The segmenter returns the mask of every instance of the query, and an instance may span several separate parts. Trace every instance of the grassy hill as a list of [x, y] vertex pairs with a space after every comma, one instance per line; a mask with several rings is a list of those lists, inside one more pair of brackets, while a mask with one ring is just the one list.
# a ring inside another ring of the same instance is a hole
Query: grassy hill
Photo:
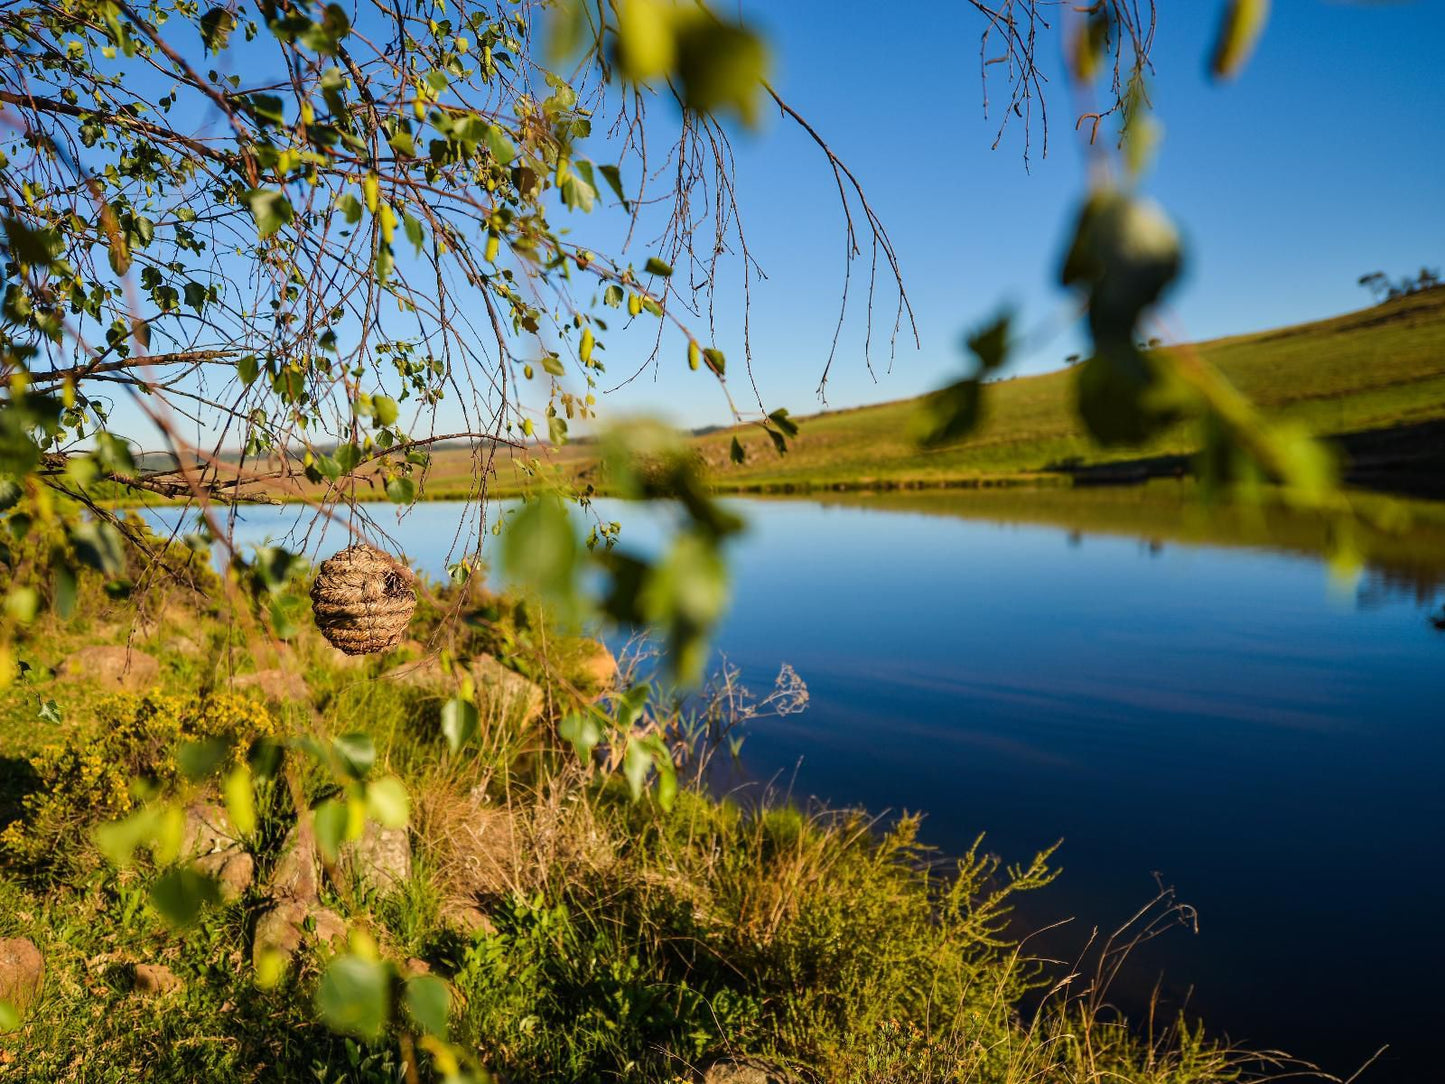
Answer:
[[[907, 400], [798, 418], [802, 430], [784, 457], [761, 432], [748, 426], [737, 432], [748, 454], [741, 466], [730, 462], [731, 427], [702, 432], [692, 438], [722, 492], [755, 492], [1067, 482], [1058, 469], [1191, 454], [1199, 445], [1192, 427], [1184, 423], [1142, 447], [1103, 449], [1084, 432], [1074, 406], [1075, 371], [1066, 370], [991, 384], [986, 391], [984, 422], [969, 440], [945, 448], [923, 449], [910, 436], [920, 400]], [[1445, 288], [1441, 288], [1327, 320], [1200, 343], [1197, 350], [1270, 415], [1299, 421], [1320, 435], [1335, 435], [1398, 428], [1401, 436], [1389, 442], [1388, 456], [1417, 453], [1421, 445], [1445, 446]], [[492, 496], [514, 495], [534, 483], [515, 453], [502, 447], [482, 452], [455, 446], [436, 449], [421, 495], [428, 500], [472, 498], [483, 475], [491, 474], [486, 491]], [[567, 476], [587, 472], [593, 462], [594, 446], [582, 441], [557, 450], [543, 443], [528, 449], [525, 460]], [[360, 479], [359, 498], [382, 499], [382, 479]], [[293, 482], [266, 487], [279, 500], [299, 499]], [[1365, 482], [1391, 489], [1388, 462]], [[1417, 475], [1445, 476], [1433, 460], [1413, 467]], [[1439, 495], [1439, 484], [1399, 486], [1421, 495]], [[1379, 434], [1373, 435], [1364, 453], [1379, 459]], [[322, 487], [307, 487], [312, 500], [323, 495]]]
[[[1104, 449], [1090, 441], [1074, 410], [1074, 372], [1062, 371], [990, 384], [985, 399], [986, 420], [969, 440], [946, 448], [921, 449], [910, 438], [910, 423], [920, 404], [913, 399], [804, 418], [794, 449], [780, 457], [761, 433], [744, 435], [748, 461], [737, 467], [728, 461], [729, 430], [695, 438], [722, 488], [738, 490], [881, 485], [941, 485], [1033, 474], [1066, 462], [1096, 463], [1191, 452], [1198, 446], [1192, 426], [1181, 425], [1142, 448]], [[1300, 421], [1319, 434], [1338, 434], [1445, 419], [1445, 292], [1443, 288], [1332, 319], [1198, 344], [1202, 355], [1271, 415]]]

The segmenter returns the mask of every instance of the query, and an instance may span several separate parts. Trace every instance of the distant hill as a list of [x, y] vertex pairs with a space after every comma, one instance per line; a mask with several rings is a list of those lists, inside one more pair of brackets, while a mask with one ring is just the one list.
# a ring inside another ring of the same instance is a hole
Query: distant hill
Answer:
[[[1085, 434], [1074, 408], [1074, 370], [991, 383], [985, 392], [985, 420], [970, 439], [946, 448], [922, 449], [910, 438], [910, 425], [920, 401], [911, 399], [799, 418], [801, 430], [788, 455], [780, 457], [763, 434], [745, 429], [740, 434], [748, 455], [744, 465], [731, 465], [728, 453], [732, 430], [718, 430], [694, 438], [721, 488], [737, 491], [877, 486], [969, 484], [1114, 465], [1155, 461], [1173, 466], [1199, 446], [1191, 425], [1180, 425], [1142, 448], [1102, 449]], [[1386, 446], [1393, 457], [1445, 451], [1445, 425], [1420, 425], [1445, 421], [1445, 289], [1438, 288], [1331, 319], [1197, 344], [1201, 354], [1270, 415], [1300, 421], [1319, 435], [1372, 433], [1363, 444], [1373, 451]], [[1419, 440], [1386, 439], [1376, 431], [1410, 427]]]

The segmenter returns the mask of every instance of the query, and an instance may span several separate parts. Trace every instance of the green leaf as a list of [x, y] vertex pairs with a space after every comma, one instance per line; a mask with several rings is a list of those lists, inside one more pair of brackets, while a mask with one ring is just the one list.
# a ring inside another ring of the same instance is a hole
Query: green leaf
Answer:
[[971, 378], [954, 383], [925, 397], [920, 407], [917, 435], [921, 445], [932, 447], [963, 439], [977, 426], [981, 413], [981, 388], [979, 380]]
[[356, 443], [346, 443], [336, 447], [333, 454], [336, 461], [344, 474], [351, 474], [359, 465], [363, 456], [362, 450]]
[[181, 742], [176, 754], [177, 764], [183, 776], [191, 782], [198, 782], [210, 776], [221, 766], [231, 749], [231, 742], [220, 738], [211, 738], [204, 741]]
[[205, 12], [200, 21], [200, 31], [204, 48], [207, 53], [220, 53], [227, 48], [230, 36], [236, 25], [234, 14], [225, 8], [217, 7]]
[[349, 816], [345, 803], [335, 798], [330, 798], [318, 805], [313, 812], [313, 822], [316, 840], [322, 855], [329, 861], [335, 861], [339, 853], [340, 846], [346, 837], [349, 823]]
[[673, 272], [672, 266], [655, 257], [649, 257], [646, 262], [645, 269], [647, 273], [665, 277], [671, 276]]
[[731, 462], [735, 464], [742, 464], [745, 460], [745, 452], [743, 446], [735, 435], [731, 440], [730, 455]]
[[67, 620], [73, 615], [77, 601], [78, 585], [74, 570], [62, 563], [56, 567], [54, 578], [54, 607], [57, 614], [63, 619]]
[[622, 288], [616, 284], [609, 284], [604, 291], [603, 299], [605, 304], [611, 307], [617, 308], [621, 306], [625, 299], [625, 294]]
[[485, 141], [490, 152], [498, 164], [502, 166], [507, 166], [517, 157], [516, 147], [506, 132], [497, 125], [492, 124], [487, 126], [485, 137]]
[[558, 724], [558, 733], [561, 738], [571, 743], [579, 758], [585, 763], [590, 763], [592, 751], [601, 740], [601, 732], [595, 720], [586, 712], [574, 712], [564, 717]]
[[282, 192], [268, 189], [256, 188], [245, 193], [242, 198], [252, 215], [256, 225], [259, 239], [264, 240], [275, 234], [294, 220], [294, 210], [290, 202]]
[[373, 740], [368, 734], [354, 732], [335, 737], [332, 742], [332, 750], [341, 769], [353, 779], [363, 779], [375, 764], [375, 746]]
[[721, 376], [725, 374], [726, 361], [723, 352], [715, 348], [704, 348], [703, 355], [709, 366], [717, 375]]
[[380, 962], [349, 953], [333, 960], [322, 977], [317, 989], [316, 1006], [321, 1019], [334, 1031], [370, 1041], [379, 1039], [389, 1019], [391, 970]]
[[90, 520], [71, 528], [69, 535], [80, 561], [112, 578], [121, 575], [125, 568], [123, 544], [120, 534], [111, 523], [98, 520]]
[[416, 484], [412, 478], [405, 476], [394, 476], [387, 481], [385, 487], [386, 497], [393, 503], [410, 505], [416, 498]]
[[12, 1031], [19, 1026], [21, 1018], [18, 1010], [8, 1001], [0, 1000], [0, 1033]]
[[789, 411], [785, 408], [779, 408], [768, 415], [770, 420], [787, 437], [796, 437], [799, 431], [798, 425], [789, 415]]
[[377, 424], [383, 426], [393, 425], [397, 420], [399, 412], [398, 404], [393, 398], [383, 395], [377, 395], [372, 398], [373, 415]]
[[382, 826], [388, 828], [405, 828], [409, 822], [409, 796], [403, 783], [396, 776], [387, 776], [367, 783], [366, 792], [366, 806], [368, 816]]
[[628, 742], [623, 761], [623, 772], [634, 802], [640, 799], [643, 792], [648, 774], [653, 766], [653, 757], [651, 752], [642, 741], [634, 739]]
[[259, 375], [260, 369], [258, 359], [253, 355], [245, 355], [237, 363], [237, 373], [243, 385], [247, 387], [254, 383]]
[[609, 164], [605, 164], [598, 167], [599, 171], [621, 203], [625, 211], [630, 212], [630, 205], [623, 188], [619, 166]]
[[625, 731], [630, 730], [641, 716], [651, 693], [651, 686], [647, 683], [640, 683], [631, 687], [618, 698], [616, 710], [616, 724], [619, 729]]
[[1221, 21], [1210, 65], [1214, 78], [1230, 78], [1238, 74], [1253, 52], [1266, 26], [1270, 10], [1270, 0], [1230, 0]]
[[441, 713], [441, 730], [452, 752], [457, 752], [464, 743], [469, 740], [478, 732], [480, 719], [476, 705], [469, 700], [454, 696], [444, 704]]
[[227, 776], [223, 785], [223, 791], [226, 809], [235, 830], [243, 839], [254, 833], [257, 827], [251, 771], [247, 764], [238, 764]]
[[969, 336], [966, 342], [967, 348], [977, 358], [981, 372], [986, 374], [1000, 368], [1007, 360], [1010, 348], [1009, 338], [1012, 315], [1005, 311], [993, 322]]
[[571, 520], [561, 502], [553, 497], [541, 496], [529, 501], [505, 528], [502, 538], [502, 565], [510, 579], [534, 587], [548, 600], [570, 603], [574, 595], [579, 553], [579, 543]]
[[152, 904], [165, 920], [173, 926], [183, 927], [193, 924], [204, 906], [218, 902], [220, 898], [219, 887], [215, 879], [188, 867], [178, 867], [164, 873], [152, 885], [149, 893]]
[[542, 365], [545, 371], [555, 376], [562, 376], [565, 372], [564, 366], [559, 357], [552, 354], [545, 354], [541, 360]]
[[93, 836], [99, 850], [117, 867], [124, 868], [131, 864], [136, 850], [151, 843], [159, 834], [161, 827], [161, 816], [153, 806], [145, 806], [121, 820], [100, 824], [94, 829]]
[[409, 978], [405, 986], [404, 1002], [409, 1017], [423, 1032], [440, 1037], [446, 1035], [450, 1005], [450, 994], [446, 983], [435, 976], [422, 974]]
[[677, 74], [681, 82], [684, 104], [700, 113], [734, 112], [747, 126], [755, 123], [769, 65], [768, 52], [761, 38], [747, 27], [717, 22], [712, 15], [700, 12], [686, 20], [677, 36]]

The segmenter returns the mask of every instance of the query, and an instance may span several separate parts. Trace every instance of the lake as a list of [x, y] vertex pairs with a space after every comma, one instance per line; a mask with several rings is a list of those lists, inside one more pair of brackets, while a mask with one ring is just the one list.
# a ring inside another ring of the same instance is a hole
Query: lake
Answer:
[[[784, 661], [797, 669], [812, 693], [807, 712], [754, 727], [742, 751], [746, 773], [800, 799], [924, 813], [926, 842], [957, 853], [986, 831], [986, 847], [1017, 863], [1059, 840], [1060, 878], [1025, 907], [1030, 926], [1073, 918], [1034, 947], [1072, 958], [1094, 927], [1115, 928], [1155, 895], [1156, 875], [1198, 910], [1198, 932], [1173, 928], [1132, 958], [1118, 995], [1129, 1006], [1162, 974], [1166, 1003], [1185, 1004], [1239, 1043], [1287, 1050], [1347, 1077], [1383, 1044], [1392, 1047], [1362, 1080], [1426, 1080], [1436, 1052], [1425, 1045], [1444, 1004], [1437, 977], [1445, 960], [1445, 881], [1439, 833], [1445, 822], [1445, 635], [1430, 623], [1445, 595], [1445, 548], [1419, 539], [1345, 584], [1318, 557], [1318, 526], [1211, 520], [1175, 500], [1160, 510], [1127, 495], [979, 495], [857, 496], [828, 501], [737, 500], [751, 527], [733, 551], [734, 603], [717, 645], [761, 693]], [[419, 505], [390, 533], [416, 567], [438, 575], [453, 556], [460, 505]], [[598, 514], [624, 523], [624, 538], [655, 539], [659, 523], [642, 509], [598, 501]], [[296, 509], [247, 509], [239, 537], [284, 534]], [[334, 528], [321, 554], [345, 544]]]

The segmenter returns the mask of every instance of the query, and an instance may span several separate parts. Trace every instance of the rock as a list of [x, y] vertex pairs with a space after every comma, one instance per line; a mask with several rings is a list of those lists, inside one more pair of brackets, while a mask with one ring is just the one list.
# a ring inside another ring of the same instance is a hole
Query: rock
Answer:
[[608, 647], [601, 642], [593, 640], [584, 642], [585, 653], [581, 655], [576, 665], [577, 675], [584, 687], [598, 694], [608, 692], [616, 686], [619, 675], [619, 667], [616, 659]]
[[218, 882], [222, 901], [229, 903], [239, 899], [250, 887], [255, 877], [255, 863], [253, 857], [245, 850], [227, 850], [203, 856], [195, 862], [196, 868], [212, 877]]
[[224, 806], [214, 802], [198, 801], [186, 807], [182, 838], [182, 857], [193, 858], [239, 846], [239, 838]]
[[448, 900], [442, 903], [439, 913], [439, 920], [443, 926], [470, 937], [479, 935], [490, 936], [497, 934], [496, 927], [487, 915], [475, 905], [462, 900]]
[[184, 985], [183, 981], [164, 965], [140, 964], [134, 968], [134, 990], [144, 996], [154, 997], [163, 996], [182, 989]]
[[405, 962], [403, 970], [409, 976], [429, 975], [432, 971], [431, 965], [427, 962], [417, 957], [410, 957]]
[[166, 649], [178, 654], [193, 657], [200, 655], [202, 650], [199, 644], [193, 639], [184, 635], [177, 635], [168, 639], [163, 645]]
[[231, 680], [232, 687], [237, 689], [256, 688], [269, 700], [281, 702], [292, 701], [309, 701], [311, 692], [299, 671], [271, 668], [234, 676]]
[[160, 668], [157, 660], [146, 653], [118, 645], [96, 645], [81, 649], [65, 659], [58, 669], [58, 676], [65, 680], [85, 680], [115, 691], [138, 692], [153, 687], [158, 677]]
[[242, 846], [223, 806], [212, 802], [197, 802], [186, 808], [183, 832], [182, 857], [194, 859], [196, 868], [218, 880], [223, 901], [231, 902], [243, 895], [254, 879], [255, 864], [253, 858]]
[[[491, 718], [515, 719], [524, 727], [539, 719], [545, 707], [545, 694], [538, 685], [522, 675], [505, 667], [493, 656], [481, 655], [473, 658], [466, 666], [475, 686], [477, 701], [484, 719]], [[402, 664], [387, 670], [383, 677], [412, 687], [445, 690], [454, 687], [454, 677], [444, 672], [437, 658], [428, 658]]]
[[474, 658], [469, 665], [469, 671], [476, 686], [478, 702], [505, 719], [516, 719], [523, 725], [531, 724], [541, 717], [545, 704], [545, 694], [537, 684], [512, 670], [508, 669], [492, 656], [482, 655]]
[[406, 828], [385, 828], [371, 821], [367, 821], [361, 838], [343, 844], [340, 849], [337, 866], [342, 875], [354, 878], [363, 888], [374, 891], [379, 895], [386, 895], [400, 887], [411, 875], [411, 849], [409, 833]]
[[24, 938], [0, 939], [0, 1000], [10, 1005], [22, 1018], [38, 998], [43, 988], [45, 973], [43, 957], [33, 942]]
[[283, 840], [282, 854], [275, 867], [268, 888], [268, 893], [273, 899], [298, 901], [303, 904], [314, 904], [319, 898], [320, 864], [312, 828], [308, 825], [303, 833], [294, 826]]
[[288, 967], [302, 946], [323, 944], [332, 945], [346, 936], [346, 925], [339, 915], [327, 909], [313, 909], [295, 900], [287, 900], [276, 904], [257, 919], [253, 940], [253, 962], [257, 967], [267, 954], [279, 955]]
[[703, 1084], [772, 1084], [775, 1078], [764, 1068], [759, 1065], [739, 1060], [724, 1060], [713, 1063], [704, 1073]]

